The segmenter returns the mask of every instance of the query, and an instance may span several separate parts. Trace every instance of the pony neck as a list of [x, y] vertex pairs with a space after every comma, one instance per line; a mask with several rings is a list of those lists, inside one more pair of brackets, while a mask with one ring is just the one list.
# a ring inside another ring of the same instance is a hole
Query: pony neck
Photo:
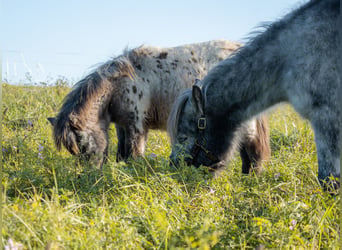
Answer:
[[[262, 112], [272, 106], [280, 102], [286, 101], [285, 91], [282, 88], [282, 82], [285, 63], [283, 57], [276, 48], [272, 46], [270, 41], [265, 42], [263, 36], [242, 48], [232, 57], [225, 60], [212, 70], [203, 81], [203, 86], [205, 90], [206, 100], [206, 105], [205, 109], [221, 120], [227, 120], [227, 123], [240, 123]], [[260, 45], [264, 42], [265, 46]]]
[[[280, 102], [286, 101], [286, 96], [281, 84], [282, 79], [281, 70], [283, 63], [280, 59], [278, 62], [279, 54], [273, 54], [274, 57], [265, 58], [264, 50], [268, 50], [267, 46], [256, 51], [253, 44], [242, 49], [234, 56], [225, 60], [213, 69], [203, 80], [203, 85], [205, 100], [205, 105], [206, 115], [212, 130], [216, 132], [209, 134], [207, 140], [212, 143], [207, 147], [212, 148], [219, 158], [230, 157], [235, 150], [235, 146], [239, 144], [240, 136], [238, 132], [238, 127], [244, 122], [261, 113], [267, 109]], [[273, 65], [271, 70], [270, 65]]]

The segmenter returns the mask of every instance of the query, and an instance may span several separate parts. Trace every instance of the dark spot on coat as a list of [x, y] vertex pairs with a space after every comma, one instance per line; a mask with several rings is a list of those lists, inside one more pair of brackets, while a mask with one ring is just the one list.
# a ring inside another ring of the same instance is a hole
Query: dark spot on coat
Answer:
[[139, 100], [143, 97], [143, 93], [142, 90], [139, 94]]
[[167, 52], [161, 52], [157, 58], [162, 59], [166, 59], [168, 54]]
[[174, 63], [173, 61], [171, 64], [173, 70], [175, 70], [177, 67], [176, 59]]
[[135, 120], [135, 117], [134, 112], [130, 112], [129, 111], [128, 116], [130, 120]]
[[157, 64], [157, 68], [162, 69], [163, 67], [160, 60], [156, 60]]
[[194, 58], [191, 58], [191, 60], [195, 63], [199, 62]]
[[142, 66], [139, 64], [135, 66], [137, 67], [136, 68], [141, 71], [142, 70]]
[[134, 85], [132, 88], [134, 94], [138, 93], [137, 92], [137, 87]]
[[193, 51], [190, 52], [192, 56], [193, 54], [194, 56], [194, 52]]

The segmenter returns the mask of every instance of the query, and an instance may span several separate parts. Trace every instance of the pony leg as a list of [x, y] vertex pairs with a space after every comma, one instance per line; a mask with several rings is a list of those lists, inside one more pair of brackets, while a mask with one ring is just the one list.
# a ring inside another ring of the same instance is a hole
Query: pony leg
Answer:
[[141, 155], [143, 155], [145, 148], [145, 144], [147, 136], [147, 131], [140, 132], [134, 127], [129, 127], [129, 128], [124, 131], [126, 131], [125, 136], [126, 134], [125, 143], [125, 156], [124, 160], [130, 157], [136, 158]]
[[130, 127], [126, 129], [116, 125], [117, 137], [118, 137], [117, 162], [126, 160], [130, 157], [131, 157], [135, 158], [144, 153], [145, 148], [145, 144], [147, 136], [147, 132], [140, 133], [136, 132], [136, 129]]
[[245, 134], [240, 148], [240, 154], [242, 161], [242, 173], [247, 174], [252, 170], [256, 173], [260, 173], [262, 170], [262, 165], [264, 161], [267, 161], [270, 157], [271, 152], [270, 143], [269, 129], [267, 116], [263, 115], [256, 118], [255, 122], [251, 122], [246, 128]]
[[144, 154], [146, 142], [147, 140], [147, 131], [143, 131], [143, 133], [137, 133], [135, 136], [135, 138], [133, 146], [132, 155], [133, 153], [133, 158], [135, 158]]
[[244, 142], [241, 146], [240, 151], [240, 155], [242, 162], [242, 173], [244, 174], [248, 174], [252, 165], [252, 163], [247, 150], [245, 143]]
[[107, 162], [108, 158], [108, 146], [106, 146], [106, 147], [103, 154], [102, 161], [101, 159], [100, 164], [99, 166], [101, 170], [102, 168], [102, 166]]
[[260, 147], [257, 142], [254, 139], [253, 141], [245, 142], [242, 145], [240, 149], [240, 154], [242, 162], [242, 173], [244, 174], [248, 174], [253, 171], [258, 174], [262, 171], [262, 163], [265, 159], [263, 152], [260, 151]]
[[117, 125], [115, 125], [116, 129], [117, 136], [118, 140], [117, 151], [116, 158], [116, 162], [122, 161], [122, 160], [126, 159], [125, 144], [126, 137], [125, 134], [125, 129]]
[[[333, 189], [339, 187], [340, 167], [340, 139], [339, 122], [339, 118], [338, 114], [333, 114], [326, 110], [320, 112], [316, 112], [317, 115], [311, 121], [314, 129], [317, 152], [318, 164], [318, 178], [324, 188], [330, 188], [332, 184]], [[339, 179], [337, 180], [330, 180], [329, 177], [334, 177]]]

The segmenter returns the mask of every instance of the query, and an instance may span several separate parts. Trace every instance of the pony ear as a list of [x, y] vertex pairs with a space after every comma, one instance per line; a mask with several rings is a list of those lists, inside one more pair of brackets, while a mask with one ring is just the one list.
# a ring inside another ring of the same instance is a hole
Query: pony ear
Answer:
[[203, 114], [204, 116], [204, 104], [203, 95], [201, 87], [195, 84], [192, 89], [192, 100], [197, 112], [202, 116]]
[[55, 126], [56, 122], [56, 118], [54, 117], [48, 117], [47, 120], [52, 124], [50, 125]]

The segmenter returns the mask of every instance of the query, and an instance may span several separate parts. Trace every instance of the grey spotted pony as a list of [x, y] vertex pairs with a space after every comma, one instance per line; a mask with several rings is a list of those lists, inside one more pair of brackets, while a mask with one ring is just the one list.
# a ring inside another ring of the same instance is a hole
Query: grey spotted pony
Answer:
[[[194, 44], [170, 48], [163, 48], [142, 46], [132, 50], [126, 50], [122, 55], [107, 62], [100, 66], [83, 79], [78, 82], [66, 97], [58, 115], [54, 118], [48, 118], [53, 126], [54, 139], [57, 148], [61, 150], [62, 144], [71, 154], [85, 156], [94, 164], [100, 167], [107, 154], [108, 142], [108, 127], [111, 122], [115, 123], [118, 140], [117, 160], [125, 160], [130, 157], [136, 157], [144, 153], [145, 144], [149, 129], [157, 129], [166, 130], [167, 120], [173, 103], [177, 96], [184, 90], [191, 87], [196, 78], [201, 78], [215, 65], [241, 46], [237, 43], [220, 40]], [[246, 142], [246, 148], [244, 153], [249, 156], [248, 160], [257, 165], [269, 155], [269, 145], [260, 153], [255, 141]], [[252, 127], [245, 127], [245, 134], [253, 134], [253, 140], [262, 136], [265, 141], [269, 140], [267, 122], [264, 118], [250, 124]], [[257, 124], [262, 124], [261, 134], [255, 133]]]
[[[172, 146], [171, 160], [177, 164], [180, 153], [190, 156], [192, 151], [198, 150], [197, 154], [188, 161], [192, 164], [198, 166], [202, 164], [214, 168], [220, 168], [225, 157], [233, 152], [238, 129], [244, 122], [277, 104], [283, 102], [288, 102], [293, 105], [296, 111], [311, 122], [315, 135], [318, 159], [318, 179], [324, 183], [331, 181], [334, 186], [339, 186], [340, 166], [340, 113], [339, 96], [341, 85], [341, 81], [339, 73], [339, 53], [341, 42], [339, 36], [339, 27], [340, 0], [312, 0], [267, 27], [265, 31], [252, 38], [248, 43], [231, 56], [214, 67], [203, 80], [190, 91], [185, 93], [186, 97], [179, 97], [189, 101], [180, 100], [176, 102], [169, 120], [169, 126], [175, 140], [186, 146], [181, 147], [176, 143]], [[203, 129], [198, 127], [197, 123], [206, 123]]]

